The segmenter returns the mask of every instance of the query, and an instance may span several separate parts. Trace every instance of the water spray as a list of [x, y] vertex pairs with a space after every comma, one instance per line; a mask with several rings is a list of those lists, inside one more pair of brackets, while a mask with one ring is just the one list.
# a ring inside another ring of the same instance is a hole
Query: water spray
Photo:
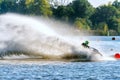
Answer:
[[[97, 50], [97, 53], [93, 47], [94, 50], [88, 49], [86, 49], [82, 47], [80, 42], [82, 42], [81, 39], [73, 39], [74, 29], [73, 30], [73, 34], [71, 31], [69, 37], [67, 36], [62, 36], [63, 34], [58, 33], [59, 29], [60, 28], [55, 28], [55, 26], [52, 26], [48, 24], [45, 23], [48, 21], [45, 21], [45, 22], [40, 19], [37, 19], [32, 17], [15, 14], [8, 13], [6, 14], [0, 15], [0, 38], [1, 36], [0, 43], [0, 56], [3, 60], [4, 56], [18, 55], [25, 55], [30, 57], [48, 59], [57, 59], [55, 60], [62, 59], [71, 59], [90, 60], [95, 59], [93, 60], [97, 59], [95, 58], [100, 59], [95, 56], [97, 56], [101, 57], [100, 53]], [[100, 54], [97, 54], [98, 53]]]

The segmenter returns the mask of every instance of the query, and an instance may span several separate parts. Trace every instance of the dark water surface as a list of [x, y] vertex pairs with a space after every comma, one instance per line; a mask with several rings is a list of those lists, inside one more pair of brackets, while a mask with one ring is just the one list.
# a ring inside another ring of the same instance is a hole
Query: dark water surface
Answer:
[[27, 62], [23, 61], [25, 62], [12, 61], [10, 65], [8, 60], [8, 63], [0, 63], [0, 80], [120, 80], [120, 61], [115, 61], [97, 62], [63, 62], [55, 61], [49, 62], [51, 61], [45, 61], [29, 62], [29, 61]]

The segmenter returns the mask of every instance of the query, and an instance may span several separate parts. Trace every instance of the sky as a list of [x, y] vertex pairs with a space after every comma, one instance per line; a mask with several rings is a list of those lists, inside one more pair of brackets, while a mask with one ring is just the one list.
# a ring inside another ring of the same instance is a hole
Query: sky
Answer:
[[[108, 4], [110, 2], [116, 1], [114, 0], [87, 0], [95, 7], [97, 7], [101, 5]], [[61, 4], [67, 4], [73, 1], [74, 0], [51, 0], [54, 1], [59, 1]], [[120, 1], [120, 0], [117, 0], [119, 1]], [[61, 3], [61, 2], [62, 2], [63, 3]]]
[[87, 0], [95, 7], [97, 7], [101, 5], [106, 4], [110, 2], [113, 2], [115, 0]]

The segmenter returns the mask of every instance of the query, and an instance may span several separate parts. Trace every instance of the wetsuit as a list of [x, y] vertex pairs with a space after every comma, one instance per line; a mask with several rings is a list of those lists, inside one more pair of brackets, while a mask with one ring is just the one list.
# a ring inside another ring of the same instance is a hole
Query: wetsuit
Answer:
[[87, 48], [89, 48], [89, 47], [87, 43], [82, 43], [82, 47], [83, 46]]

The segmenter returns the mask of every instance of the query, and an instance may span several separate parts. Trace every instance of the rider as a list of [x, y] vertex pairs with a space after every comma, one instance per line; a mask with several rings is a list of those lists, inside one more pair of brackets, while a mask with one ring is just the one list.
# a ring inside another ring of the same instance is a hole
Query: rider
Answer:
[[98, 50], [89, 46], [88, 47], [89, 41], [84, 41], [86, 42], [82, 43], [82, 46], [86, 48], [92, 49], [95, 54], [101, 54], [99, 55], [103, 56]]
[[82, 43], [82, 46], [88, 48], [89, 48], [88, 43], [89, 45], [89, 41], [84, 41], [86, 42]]

